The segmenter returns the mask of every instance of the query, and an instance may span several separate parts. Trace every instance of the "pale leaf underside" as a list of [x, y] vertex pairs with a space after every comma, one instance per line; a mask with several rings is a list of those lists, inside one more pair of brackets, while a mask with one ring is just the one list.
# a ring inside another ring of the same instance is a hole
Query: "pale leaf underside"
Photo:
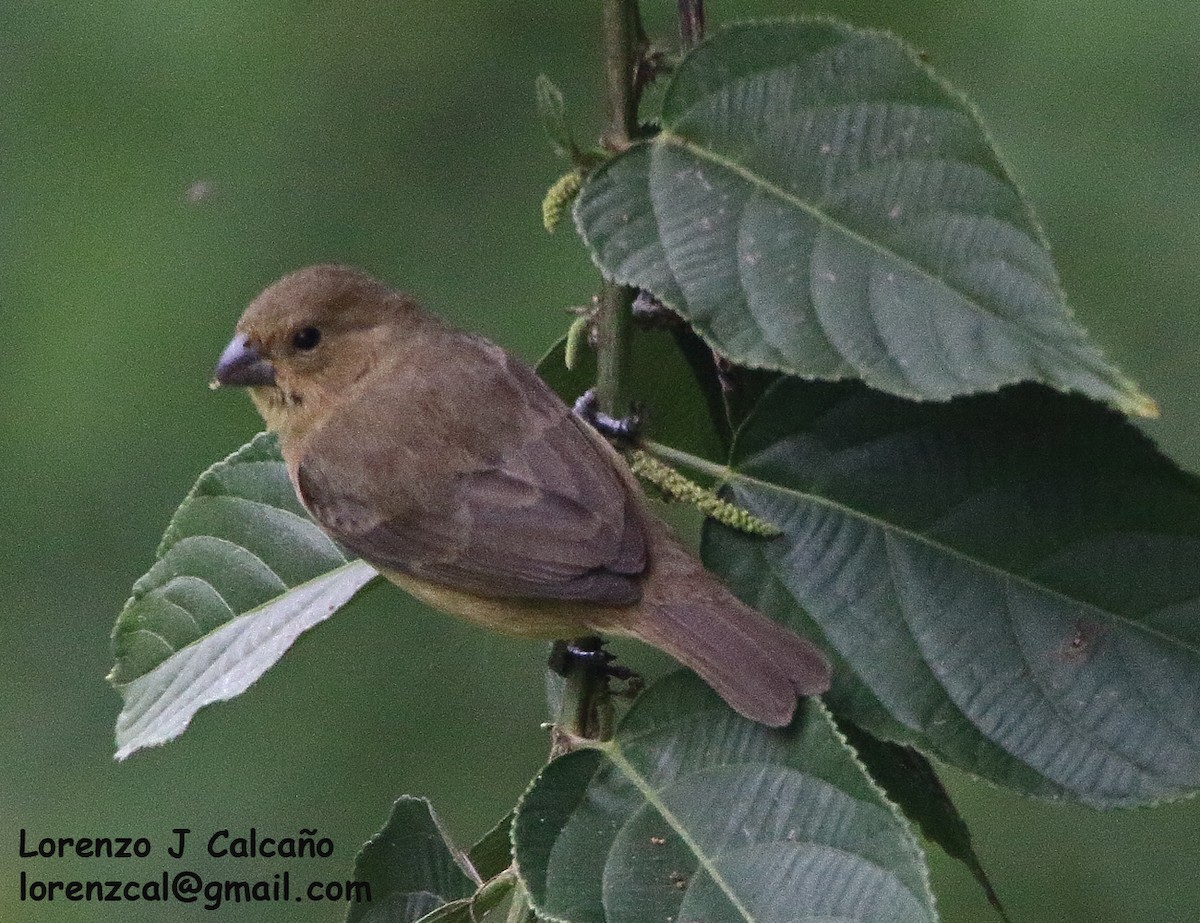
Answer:
[[156, 563], [137, 583], [112, 635], [117, 661], [110, 678], [126, 702], [117, 723], [118, 758], [177, 737], [201, 707], [241, 694], [282, 656], [300, 634], [332, 615], [376, 575], [370, 565], [347, 558], [306, 515], [296, 500], [272, 437], [262, 435], [205, 473], [177, 511], [160, 546]]

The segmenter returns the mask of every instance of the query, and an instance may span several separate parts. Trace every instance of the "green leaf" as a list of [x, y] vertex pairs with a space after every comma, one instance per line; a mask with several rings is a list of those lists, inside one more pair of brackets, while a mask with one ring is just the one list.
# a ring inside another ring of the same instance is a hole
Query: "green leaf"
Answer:
[[285, 653], [298, 636], [346, 604], [376, 573], [365, 563], [348, 559], [308, 517], [296, 499], [273, 437], [263, 434], [203, 474], [171, 520], [150, 571], [138, 581], [112, 632], [116, 663], [109, 678], [125, 700], [117, 725], [118, 760], [141, 748], [161, 744], [181, 734], [200, 707], [240, 695]]
[[921, 853], [907, 826], [854, 759], [817, 700], [804, 700], [790, 729], [771, 730], [735, 715], [698, 678], [680, 671], [643, 693], [609, 742], [555, 759], [536, 779], [518, 806], [514, 835], [517, 867], [539, 916], [579, 923], [643, 923], [648, 920], [752, 921], [761, 923], [808, 920], [929, 922], [936, 919]]
[[929, 760], [912, 747], [880, 740], [849, 722], [840, 722], [838, 726], [871, 776], [912, 822], [917, 825], [925, 837], [940, 846], [946, 854], [962, 863], [976, 880], [990, 903], [1006, 923], [1010, 920], [973, 846], [970, 831]]
[[[476, 923], [472, 908], [472, 899], [464, 898], [448, 902], [439, 906], [417, 919], [415, 923]], [[408, 921], [410, 917], [397, 915], [395, 919]], [[407, 913], [407, 905], [405, 910], [400, 912]]]
[[453, 900], [442, 905], [419, 919], [416, 923], [480, 923], [507, 898], [517, 899], [513, 892], [517, 882], [515, 874], [506, 873], [483, 884], [472, 897]]
[[561, 91], [547, 75], [541, 73], [535, 80], [535, 93], [538, 111], [545, 131], [559, 154], [570, 158], [576, 149], [569, 127], [566, 122], [564, 98]]
[[[471, 866], [462, 860], [446, 834], [439, 819], [426, 799], [404, 795], [395, 802], [384, 828], [365, 844], [355, 860], [353, 879], [370, 884], [372, 901], [350, 905], [346, 918], [347, 923], [411, 923], [442, 908], [444, 914], [452, 914], [446, 903], [470, 897], [480, 883]], [[451, 915], [435, 919], [458, 919]]]
[[468, 852], [468, 858], [480, 877], [484, 881], [493, 878], [508, 869], [512, 862], [511, 831], [513, 814], [511, 811], [480, 839]]
[[677, 70], [664, 101], [661, 133], [594, 171], [576, 204], [577, 225], [602, 272], [617, 281], [647, 289], [685, 316], [716, 349], [736, 363], [814, 378], [860, 378], [875, 388], [914, 398], [945, 399], [1028, 379], [1098, 397], [1134, 414], [1156, 415], [1156, 406], [1102, 356], [1072, 319], [1037, 220], [998, 156], [973, 107], [893, 36], [823, 20], [743, 24], [721, 32], [692, 51]]
[[916, 405], [850, 385], [825, 385], [785, 380], [770, 390], [737, 436], [728, 479], [735, 502], [783, 528], [784, 537], [763, 543], [708, 525], [703, 557], [748, 603], [823, 641], [838, 659], [828, 702], [833, 710], [878, 736], [913, 745], [954, 765], [1024, 793], [1077, 800], [1099, 807], [1140, 805], [1194, 791], [1200, 784], [1200, 482], [1179, 470], [1123, 418], [1084, 399], [1029, 385], [940, 405]]

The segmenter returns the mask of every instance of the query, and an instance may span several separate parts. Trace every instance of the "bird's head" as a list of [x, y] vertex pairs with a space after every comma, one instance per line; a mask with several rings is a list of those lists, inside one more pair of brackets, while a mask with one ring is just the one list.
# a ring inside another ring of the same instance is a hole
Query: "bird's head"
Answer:
[[221, 355], [213, 374], [212, 387], [235, 386], [247, 388], [267, 427], [284, 435], [322, 416], [327, 409], [379, 365], [389, 346], [425, 318], [412, 300], [353, 268], [320, 264], [293, 272], [268, 287], [248, 306], [236, 326], [236, 334]]

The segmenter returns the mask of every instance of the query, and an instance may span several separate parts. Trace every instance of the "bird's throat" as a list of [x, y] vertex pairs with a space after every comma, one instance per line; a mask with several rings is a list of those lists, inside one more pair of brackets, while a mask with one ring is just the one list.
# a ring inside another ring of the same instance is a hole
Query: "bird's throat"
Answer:
[[303, 403], [299, 395], [290, 392], [278, 386], [264, 386], [249, 388], [250, 397], [269, 431], [277, 433], [282, 440], [293, 437], [304, 416], [299, 411]]

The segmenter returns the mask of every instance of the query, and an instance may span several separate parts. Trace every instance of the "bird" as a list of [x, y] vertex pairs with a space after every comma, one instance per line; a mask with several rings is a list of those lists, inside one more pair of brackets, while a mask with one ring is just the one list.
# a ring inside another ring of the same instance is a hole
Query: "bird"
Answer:
[[268, 286], [245, 309], [214, 370], [213, 387], [245, 387], [268, 429], [276, 434], [288, 476], [300, 502], [324, 533], [428, 606], [506, 635], [549, 640], [591, 635], [634, 638], [653, 646], [699, 674], [739, 715], [779, 728], [791, 722], [799, 696], [821, 694], [830, 686], [830, 662], [816, 645], [740, 601], [651, 510], [636, 477], [610, 442], [564, 403], [530, 368], [497, 344], [448, 324], [406, 295], [352, 267], [328, 264], [298, 269]]

